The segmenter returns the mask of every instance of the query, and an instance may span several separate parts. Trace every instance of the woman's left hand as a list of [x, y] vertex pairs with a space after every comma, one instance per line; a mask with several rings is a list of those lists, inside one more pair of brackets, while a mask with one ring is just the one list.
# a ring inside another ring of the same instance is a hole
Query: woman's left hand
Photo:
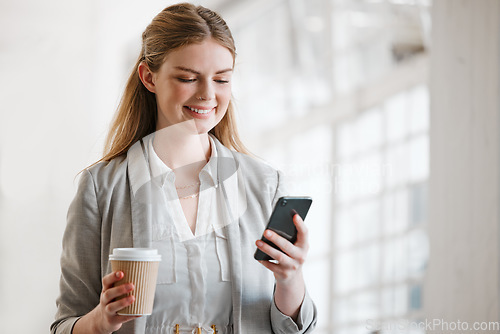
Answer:
[[293, 221], [297, 229], [297, 241], [293, 244], [275, 232], [268, 229], [264, 233], [265, 238], [272, 242], [281, 249], [281, 251], [274, 248], [261, 240], [256, 240], [256, 246], [262, 251], [278, 262], [277, 264], [269, 261], [259, 261], [260, 263], [273, 272], [278, 284], [286, 284], [298, 279], [302, 281], [302, 266], [305, 261], [309, 247], [308, 240], [308, 232], [304, 222], [298, 214], [294, 214]]

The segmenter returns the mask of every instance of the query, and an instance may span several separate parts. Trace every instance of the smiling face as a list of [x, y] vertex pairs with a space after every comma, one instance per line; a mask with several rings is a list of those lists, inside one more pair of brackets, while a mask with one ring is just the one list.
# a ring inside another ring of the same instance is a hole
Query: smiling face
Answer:
[[186, 121], [194, 121], [198, 134], [207, 133], [218, 124], [225, 114], [231, 98], [231, 81], [233, 65], [233, 56], [229, 50], [212, 39], [207, 39], [200, 43], [192, 44], [176, 49], [168, 54], [163, 64], [156, 73], [150, 72], [144, 64], [139, 69], [140, 77], [147, 89], [155, 93], [158, 109], [157, 130]]

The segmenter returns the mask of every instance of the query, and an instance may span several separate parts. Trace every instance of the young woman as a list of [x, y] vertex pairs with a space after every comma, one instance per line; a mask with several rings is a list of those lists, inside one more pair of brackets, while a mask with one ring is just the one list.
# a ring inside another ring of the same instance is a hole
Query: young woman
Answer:
[[[236, 52], [231, 32], [218, 14], [204, 7], [184, 3], [168, 7], [156, 16], [143, 34], [142, 51], [128, 81], [124, 95], [109, 135], [105, 155], [99, 162], [83, 171], [77, 193], [68, 211], [68, 221], [63, 241], [61, 293], [57, 301], [58, 311], [50, 330], [55, 333], [310, 333], [316, 324], [316, 309], [306, 291], [301, 269], [308, 250], [307, 229], [298, 214], [294, 217], [299, 239], [294, 245], [270, 230], [265, 236], [280, 247], [279, 251], [259, 241], [273, 207], [279, 197], [285, 195], [281, 173], [248, 155], [237, 134], [231, 98], [231, 80]], [[152, 315], [141, 317], [120, 316], [116, 312], [134, 302], [133, 296], [117, 299], [135, 289], [132, 284], [113, 287], [123, 276], [123, 272], [111, 272], [108, 256], [117, 247], [156, 247], [162, 255]], [[259, 261], [252, 259], [257, 247], [277, 261]]]

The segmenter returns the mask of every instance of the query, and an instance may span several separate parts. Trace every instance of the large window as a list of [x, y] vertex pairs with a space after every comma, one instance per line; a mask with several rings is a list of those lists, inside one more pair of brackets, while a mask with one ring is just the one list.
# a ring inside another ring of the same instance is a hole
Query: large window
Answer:
[[427, 88], [422, 85], [401, 92], [374, 108], [364, 111], [339, 125], [336, 137], [337, 148], [336, 153], [337, 168], [334, 224], [333, 291], [334, 306], [332, 312], [336, 333], [365, 333], [372, 331], [386, 332], [406, 326], [405, 322], [418, 321], [422, 304], [422, 280], [428, 256], [426, 229], [427, 212], [428, 144], [428, 120], [429, 108]]

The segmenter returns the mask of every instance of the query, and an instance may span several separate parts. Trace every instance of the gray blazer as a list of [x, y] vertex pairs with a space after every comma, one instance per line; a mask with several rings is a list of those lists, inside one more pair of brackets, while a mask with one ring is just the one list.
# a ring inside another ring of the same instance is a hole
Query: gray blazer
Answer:
[[[57, 313], [50, 333], [71, 333], [75, 322], [98, 305], [102, 287], [101, 278], [111, 271], [108, 256], [114, 247], [151, 247], [152, 237], [151, 222], [158, 218], [158, 190], [153, 182], [143, 141], [138, 141], [129, 150], [126, 156], [118, 157], [109, 162], [102, 162], [84, 171], [81, 175], [77, 192], [68, 210], [67, 225], [64, 235], [61, 265], [60, 295], [57, 300]], [[255, 240], [260, 238], [275, 203], [279, 197], [285, 195], [281, 173], [266, 164], [248, 156], [228, 149], [214, 138], [218, 156], [217, 170], [220, 188], [227, 201], [235, 203], [226, 207], [232, 222], [225, 226], [230, 252], [234, 333], [310, 333], [316, 325], [317, 312], [313, 302], [306, 292], [296, 323], [277, 309], [273, 301], [274, 277], [271, 272], [254, 260]], [[147, 333], [147, 316], [122, 325], [118, 333]], [[228, 194], [226, 190], [230, 182], [236, 182], [240, 195]], [[233, 202], [238, 198], [240, 203]]]

